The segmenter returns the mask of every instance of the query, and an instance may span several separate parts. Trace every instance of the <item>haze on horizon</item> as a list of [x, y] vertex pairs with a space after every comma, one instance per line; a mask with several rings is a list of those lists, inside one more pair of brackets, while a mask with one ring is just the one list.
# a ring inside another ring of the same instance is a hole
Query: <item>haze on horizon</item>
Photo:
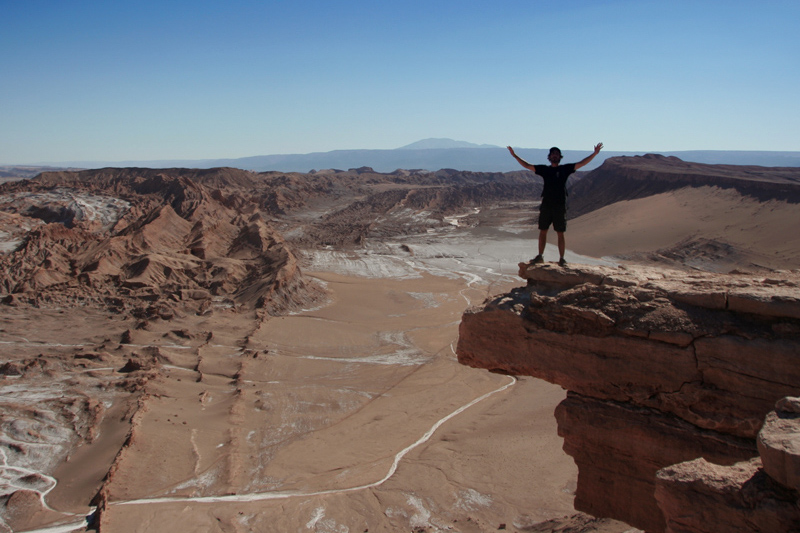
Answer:
[[290, 3], [179, 1], [164, 3], [147, 0], [136, 3], [42, 2], [4, 3], [0, 53], [0, 164], [40, 164], [59, 161], [235, 158], [267, 154], [322, 152], [343, 149], [391, 149], [431, 137], [461, 139], [471, 143], [588, 150], [599, 140], [614, 151], [740, 150], [797, 151], [800, 110], [795, 101], [800, 74], [794, 67], [800, 48], [794, 25], [800, 18], [800, 4], [794, 1], [728, 1], [688, 2], [555, 0], [479, 3], [410, 1], [401, 3], [299, 1]]

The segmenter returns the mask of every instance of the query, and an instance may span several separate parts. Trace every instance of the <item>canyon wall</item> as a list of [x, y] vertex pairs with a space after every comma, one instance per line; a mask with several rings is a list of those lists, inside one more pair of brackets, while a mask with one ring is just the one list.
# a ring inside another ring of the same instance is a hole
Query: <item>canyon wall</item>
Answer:
[[[793, 470], [800, 438], [785, 426], [794, 420], [774, 405], [784, 397], [800, 396], [800, 272], [780, 272], [768, 277], [737, 274], [690, 273], [643, 267], [559, 267], [520, 265], [520, 274], [529, 284], [463, 313], [457, 352], [460, 363], [479, 368], [537, 377], [561, 385], [570, 392], [555, 412], [565, 451], [573, 457], [579, 469], [575, 508], [598, 516], [618, 519], [650, 532], [673, 531], [790, 531], [800, 527], [800, 513], [795, 474], [780, 475], [775, 472]], [[776, 427], [790, 438], [776, 445], [769, 435]]]

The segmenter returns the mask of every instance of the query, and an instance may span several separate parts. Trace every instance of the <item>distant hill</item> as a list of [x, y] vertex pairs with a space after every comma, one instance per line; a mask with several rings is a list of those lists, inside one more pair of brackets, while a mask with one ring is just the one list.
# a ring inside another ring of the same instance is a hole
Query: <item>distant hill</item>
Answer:
[[[333, 168], [346, 170], [351, 168], [370, 167], [379, 172], [391, 172], [398, 169], [424, 169], [434, 171], [447, 168], [479, 172], [507, 172], [521, 168], [504, 147], [487, 147], [411, 148], [413, 144], [400, 149], [386, 150], [342, 150], [319, 153], [263, 156], [208, 161], [207, 166], [227, 166], [258, 171], [270, 170], [307, 172], [313, 170]], [[725, 164], [779, 167], [800, 167], [800, 152], [712, 151], [684, 151], [680, 152], [665, 152], [660, 155], [677, 157], [685, 161], [708, 164]], [[530, 149], [522, 148], [516, 150], [517, 154], [534, 164], [547, 164], [548, 149]], [[645, 152], [621, 152], [604, 150], [583, 170], [591, 170], [600, 166], [609, 157], [645, 155]], [[576, 162], [589, 155], [592, 151], [588, 149], [584, 151], [563, 150], [564, 162]]]
[[[433, 171], [447, 169], [482, 172], [507, 172], [521, 168], [504, 147], [481, 145], [449, 139], [432, 138], [419, 141], [396, 149], [378, 150], [339, 150], [301, 154], [286, 154], [264, 155], [230, 159], [124, 161], [76, 161], [65, 163], [51, 163], [51, 165], [85, 168], [123, 167], [176, 168], [203, 168], [230, 167], [256, 171], [307, 172], [312, 170], [333, 169], [347, 170], [353, 168], [370, 167], [379, 172], [392, 172], [398, 169], [421, 169]], [[756, 151], [678, 151], [660, 153], [665, 156], [675, 156], [685, 161], [709, 164], [725, 164], [779, 167], [800, 167], [800, 152]], [[548, 148], [516, 148], [516, 153], [533, 164], [546, 164]], [[584, 170], [591, 170], [600, 166], [609, 157], [645, 155], [646, 152], [603, 151]], [[591, 146], [584, 150], [563, 150], [564, 162], [577, 162], [591, 153]]]
[[775, 199], [793, 203], [800, 203], [800, 167], [771, 167], [740, 165], [713, 165], [684, 161], [678, 158], [651, 154], [643, 156], [610, 158], [600, 167], [586, 175], [569, 188], [570, 200], [570, 217], [575, 218], [616, 202], [634, 200], [684, 188], [709, 186], [735, 190], [744, 196], [749, 196], [763, 202]]
[[400, 150], [413, 149], [439, 149], [462, 148], [502, 148], [495, 145], [484, 144], [480, 145], [464, 141], [459, 141], [447, 138], [430, 138], [415, 142], [399, 148]]
[[0, 182], [10, 180], [31, 178], [42, 172], [50, 171], [71, 170], [80, 170], [75, 167], [32, 166], [19, 166], [0, 166]]

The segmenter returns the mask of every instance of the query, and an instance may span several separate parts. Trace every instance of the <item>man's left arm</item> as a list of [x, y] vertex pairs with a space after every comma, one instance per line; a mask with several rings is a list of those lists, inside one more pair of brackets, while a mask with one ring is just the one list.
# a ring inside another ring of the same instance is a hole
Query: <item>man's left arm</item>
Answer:
[[579, 162], [575, 164], [575, 169], [577, 170], [591, 162], [594, 158], [600, 151], [603, 147], [603, 143], [598, 143], [594, 148], [594, 152]]

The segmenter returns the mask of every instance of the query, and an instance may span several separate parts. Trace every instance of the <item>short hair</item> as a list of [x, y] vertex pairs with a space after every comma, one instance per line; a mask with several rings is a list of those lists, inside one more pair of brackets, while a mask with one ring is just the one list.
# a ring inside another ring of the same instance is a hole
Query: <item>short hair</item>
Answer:
[[551, 154], [554, 152], [558, 152], [559, 155], [561, 155], [561, 151], [559, 148], [554, 146], [555, 147], [551, 147], [549, 151], [549, 154]]

